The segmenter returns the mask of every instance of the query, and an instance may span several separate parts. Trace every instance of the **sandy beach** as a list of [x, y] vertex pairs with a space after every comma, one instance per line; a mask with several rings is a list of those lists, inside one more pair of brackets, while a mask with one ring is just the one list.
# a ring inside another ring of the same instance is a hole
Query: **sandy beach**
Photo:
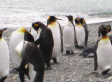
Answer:
[[[64, 56], [61, 54], [58, 55], [58, 64], [53, 64], [51, 60], [51, 65], [52, 69], [50, 70], [46, 70], [45, 73], [44, 78], [44, 82], [111, 82], [112, 80], [112, 73], [110, 73], [101, 77], [97, 77], [96, 74], [96, 72], [94, 70], [94, 63], [93, 58], [84, 58], [78, 55], [83, 51], [79, 49], [76, 49], [74, 54], [73, 55], [65, 56]], [[103, 24], [109, 25], [108, 24], [112, 26], [112, 22], [102, 22], [104, 23], [89, 24], [88, 27], [89, 33], [88, 46], [91, 46], [97, 41], [98, 37], [97, 32], [98, 34], [97, 30], [98, 32], [98, 27]], [[12, 66], [13, 66], [10, 58], [10, 73], [8, 77], [5, 82], [20, 82], [18, 73], [17, 72], [13, 72], [12, 70]], [[11, 33], [16, 29], [10, 28], [9, 28], [4, 32], [3, 36], [7, 42], [9, 46], [9, 41]]]

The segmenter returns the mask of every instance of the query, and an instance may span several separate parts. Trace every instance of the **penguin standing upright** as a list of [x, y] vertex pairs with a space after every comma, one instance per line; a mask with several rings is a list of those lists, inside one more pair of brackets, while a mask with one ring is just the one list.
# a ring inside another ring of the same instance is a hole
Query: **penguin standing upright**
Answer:
[[23, 46], [24, 36], [24, 34], [27, 30], [26, 29], [21, 27], [22, 28], [19, 28], [15, 31], [13, 32], [10, 38], [10, 51], [11, 57], [14, 67], [14, 69], [18, 70], [18, 68], [20, 65], [21, 59], [20, 54], [21, 56], [21, 51]]
[[2, 37], [2, 33], [5, 32], [3, 31], [7, 29], [5, 27], [4, 29], [0, 29], [0, 82], [4, 82], [4, 81], [7, 77], [9, 74], [9, 50], [8, 46], [6, 42]]
[[56, 59], [57, 55], [58, 53], [59, 55], [60, 48], [62, 53], [63, 51], [63, 40], [62, 36], [63, 38], [62, 30], [60, 25], [57, 21], [57, 20], [61, 20], [53, 16], [50, 16], [47, 21], [47, 25], [49, 29], [50, 28], [52, 32], [53, 36], [54, 42], [53, 54], [52, 57], [55, 63], [57, 63], [57, 57]]
[[44, 59], [42, 54], [39, 48], [33, 43], [34, 41], [33, 37], [29, 32], [25, 32], [24, 43], [21, 54], [22, 59], [19, 69], [19, 75], [21, 82], [25, 82], [24, 78], [24, 74], [27, 74], [25, 73], [26, 67], [25, 69], [26, 65], [29, 65], [28, 68], [29, 66], [29, 70], [28, 75], [30, 79], [30, 82], [43, 82], [44, 74], [44, 69], [45, 71], [44, 64]]
[[42, 30], [39, 37], [34, 43], [37, 45], [39, 44], [40, 46], [39, 47], [43, 55], [44, 59], [44, 61], [47, 65], [47, 67], [50, 67], [50, 61], [52, 57], [53, 48], [54, 44], [53, 36], [51, 31], [48, 27], [47, 29], [47, 25], [46, 27], [43, 23], [39, 22], [36, 22], [32, 24], [32, 26], [37, 32], [40, 28]]
[[86, 48], [87, 47], [88, 35], [88, 30], [85, 20], [82, 18], [77, 17], [75, 20], [76, 25], [75, 28], [76, 37], [75, 41], [76, 47], [82, 48]]
[[64, 27], [63, 32], [63, 44], [66, 51], [66, 54], [73, 54], [73, 52], [75, 48], [75, 43], [74, 45], [75, 39], [75, 29], [74, 31], [75, 27], [73, 21], [73, 16], [70, 15], [65, 17], [69, 18], [68, 19], [67, 25]]
[[96, 43], [94, 54], [94, 63], [95, 67], [94, 70], [96, 71], [97, 69], [98, 74], [107, 74], [107, 72], [111, 69], [112, 65], [112, 45], [110, 40], [108, 36], [107, 37], [108, 31], [105, 25], [101, 25], [100, 29], [99, 29], [102, 36], [100, 40]]

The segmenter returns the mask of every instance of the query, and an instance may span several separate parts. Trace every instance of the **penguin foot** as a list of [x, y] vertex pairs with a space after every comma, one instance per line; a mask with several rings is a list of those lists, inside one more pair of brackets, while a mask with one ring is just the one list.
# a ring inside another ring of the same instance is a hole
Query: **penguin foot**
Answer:
[[46, 70], [51, 70], [52, 69], [50, 65], [49, 67], [46, 67]]
[[56, 63], [57, 63], [57, 59], [55, 58], [53, 58], [53, 62]]
[[66, 50], [66, 55], [70, 54], [70, 51], [68, 50]]
[[47, 67], [51, 67], [50, 62], [46, 62], [47, 66]]
[[76, 48], [80, 49], [84, 49], [84, 46], [75, 45]]

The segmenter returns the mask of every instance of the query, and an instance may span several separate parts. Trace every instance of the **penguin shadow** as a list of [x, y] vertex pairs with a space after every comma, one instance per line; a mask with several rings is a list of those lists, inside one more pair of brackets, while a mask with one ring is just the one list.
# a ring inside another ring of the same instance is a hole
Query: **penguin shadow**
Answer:
[[78, 55], [83, 57], [81, 58], [94, 58], [94, 54], [92, 53], [90, 53], [90, 54], [86, 56], [85, 54], [80, 54]]
[[96, 72], [91, 72], [90, 74], [94, 75], [96, 78], [107, 79], [112, 79], [112, 73], [103, 74], [99, 74]]

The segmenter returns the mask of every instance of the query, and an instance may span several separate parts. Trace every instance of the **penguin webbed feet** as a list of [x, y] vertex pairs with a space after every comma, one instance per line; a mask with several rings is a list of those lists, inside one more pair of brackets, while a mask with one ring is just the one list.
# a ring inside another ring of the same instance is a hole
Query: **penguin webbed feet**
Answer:
[[76, 44], [75, 47], [78, 49], [84, 49], [85, 47], [84, 46], [80, 46]]
[[50, 63], [51, 62], [46, 62], [46, 66], [47, 64], [46, 69], [47, 70], [51, 70], [52, 69]]
[[73, 54], [73, 51], [71, 50], [66, 50], [66, 55]]
[[57, 63], [57, 58], [54, 58], [52, 59], [54, 63]]

